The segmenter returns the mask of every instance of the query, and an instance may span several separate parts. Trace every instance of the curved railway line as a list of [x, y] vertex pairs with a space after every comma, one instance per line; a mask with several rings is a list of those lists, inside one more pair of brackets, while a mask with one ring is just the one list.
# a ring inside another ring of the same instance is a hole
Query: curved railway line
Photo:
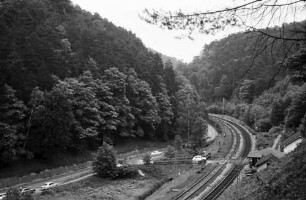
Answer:
[[[220, 175], [221, 175], [226, 167], [226, 163], [229, 159], [238, 157], [243, 159], [247, 156], [251, 149], [252, 144], [250, 136], [245, 129], [236, 123], [222, 117], [215, 115], [210, 115], [210, 119], [221, 125], [223, 130], [228, 134], [232, 135], [232, 142], [231, 148], [226, 155], [224, 159], [224, 164], [218, 164], [213, 167], [209, 172], [203, 175], [197, 181], [184, 191], [178, 195], [172, 200], [182, 200], [193, 199], [204, 191], [208, 189], [209, 191], [198, 199], [211, 200], [215, 199], [230, 185], [240, 172], [244, 166], [235, 164], [230, 167], [229, 171], [217, 185], [211, 188], [208, 188], [213, 181]], [[240, 147], [241, 139], [244, 143], [241, 153], [238, 151]]]

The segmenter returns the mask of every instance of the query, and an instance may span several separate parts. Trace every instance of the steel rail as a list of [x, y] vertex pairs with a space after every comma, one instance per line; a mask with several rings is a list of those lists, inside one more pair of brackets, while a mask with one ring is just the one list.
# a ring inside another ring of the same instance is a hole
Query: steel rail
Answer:
[[[205, 200], [213, 200], [217, 198], [234, 180], [242, 169], [244, 167], [240, 165], [235, 165], [225, 178], [212, 190], [206, 195], [200, 199]], [[221, 119], [229, 123], [240, 131], [243, 136], [245, 140], [245, 144], [244, 149], [242, 153], [241, 157], [244, 158], [247, 156], [251, 149], [252, 143], [249, 135], [245, 129], [240, 125], [230, 120], [221, 118], [214, 116], [212, 116]]]
[[[205, 188], [208, 186], [211, 181], [215, 179], [218, 175], [220, 175], [224, 168], [225, 168], [225, 164], [221, 165], [219, 164], [214, 167], [207, 173], [204, 175], [198, 180], [191, 185], [188, 189], [184, 191], [174, 198], [172, 199], [174, 200], [185, 199], [189, 199], [194, 197], [195, 196]], [[225, 159], [229, 159], [230, 158], [238, 152], [239, 146], [240, 137], [238, 135], [230, 126], [230, 125], [223, 123], [223, 126], [227, 128], [229, 133], [232, 135], [232, 140], [231, 149], [230, 149], [225, 157]]]

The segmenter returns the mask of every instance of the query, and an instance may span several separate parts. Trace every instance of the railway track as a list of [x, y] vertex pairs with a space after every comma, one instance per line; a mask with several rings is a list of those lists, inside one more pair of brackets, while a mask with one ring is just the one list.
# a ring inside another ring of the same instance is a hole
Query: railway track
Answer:
[[[226, 177], [215, 187], [207, 194], [203, 197], [200, 198], [203, 200], [213, 200], [217, 198], [233, 181], [237, 176], [239, 174], [243, 167], [243, 165], [234, 165], [234, 166], [230, 171]], [[242, 158], [246, 158], [249, 152], [251, 151], [252, 143], [250, 136], [245, 129], [236, 123], [235, 123], [230, 120], [221, 118], [223, 120], [230, 124], [237, 129], [238, 129], [243, 136], [244, 138], [244, 148], [241, 155]], [[214, 117], [221, 119], [219, 117], [215, 116]]]
[[[174, 200], [185, 199], [183, 200], [190, 199], [191, 199], [197, 196], [210, 185], [212, 181], [216, 179], [223, 171], [226, 166], [226, 164], [216, 164], [208, 173], [205, 174], [201, 177], [186, 190], [181, 193], [172, 200]], [[223, 122], [223, 128], [227, 133], [232, 135], [232, 143], [231, 148], [228, 152], [224, 159], [224, 163], [228, 160], [235, 156], [235, 158], [239, 148], [239, 144], [241, 139], [239, 134], [235, 131], [236, 130], [226, 123]], [[215, 121], [220, 121], [220, 119], [218, 120], [215, 119]]]

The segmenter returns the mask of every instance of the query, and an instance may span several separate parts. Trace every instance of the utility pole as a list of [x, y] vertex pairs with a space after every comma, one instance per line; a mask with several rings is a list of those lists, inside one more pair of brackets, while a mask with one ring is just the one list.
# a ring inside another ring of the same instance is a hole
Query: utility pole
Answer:
[[190, 95], [188, 92], [187, 99], [187, 143], [189, 147], [189, 107]]
[[223, 109], [222, 107], [223, 111], [222, 112], [224, 116], [225, 103], [225, 100], [223, 96]]

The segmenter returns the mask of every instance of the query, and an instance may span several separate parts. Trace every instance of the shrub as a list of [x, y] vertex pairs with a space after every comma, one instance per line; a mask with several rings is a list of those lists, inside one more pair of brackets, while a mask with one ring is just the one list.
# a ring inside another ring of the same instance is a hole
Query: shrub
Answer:
[[104, 144], [100, 147], [99, 148], [93, 159], [93, 163], [92, 164], [94, 172], [96, 172], [99, 177], [106, 178], [115, 178], [116, 176], [116, 168], [117, 170], [116, 162], [115, 153], [110, 145], [103, 143]]
[[20, 191], [16, 188], [10, 188], [6, 193], [6, 198], [4, 199], [9, 200], [19, 200], [20, 198]]
[[255, 127], [256, 131], [266, 132], [269, 131], [269, 130], [272, 126], [270, 120], [267, 118], [262, 118], [264, 119], [259, 119], [256, 123]]
[[209, 113], [218, 114], [222, 114], [222, 108], [218, 107], [220, 106], [214, 105], [210, 105], [207, 109]]
[[143, 161], [145, 165], [147, 165], [151, 164], [151, 155], [148, 153], [146, 153], [143, 157]]
[[147, 198], [147, 197], [151, 195], [156, 191], [164, 184], [174, 179], [172, 178], [167, 178], [163, 179], [163, 180], [152, 185], [149, 190], [148, 190], [139, 196], [138, 197], [137, 199], [139, 200], [143, 200]]
[[174, 142], [173, 140], [173, 145], [176, 149], [177, 151], [181, 151], [183, 143], [183, 141], [180, 135], [177, 134], [175, 137]]
[[30, 194], [25, 194], [26, 195], [22, 195], [20, 198], [20, 200], [34, 200], [33, 196]]
[[137, 169], [135, 167], [131, 166], [121, 166], [123, 167], [118, 167], [116, 170], [116, 178], [133, 178], [137, 176], [138, 174]]
[[55, 195], [55, 191], [52, 189], [47, 189], [49, 190], [45, 190], [41, 192], [41, 195], [44, 196], [54, 196]]
[[170, 158], [174, 158], [175, 156], [175, 152], [176, 154], [175, 148], [173, 146], [169, 145], [166, 150], [165, 155], [165, 157]]

